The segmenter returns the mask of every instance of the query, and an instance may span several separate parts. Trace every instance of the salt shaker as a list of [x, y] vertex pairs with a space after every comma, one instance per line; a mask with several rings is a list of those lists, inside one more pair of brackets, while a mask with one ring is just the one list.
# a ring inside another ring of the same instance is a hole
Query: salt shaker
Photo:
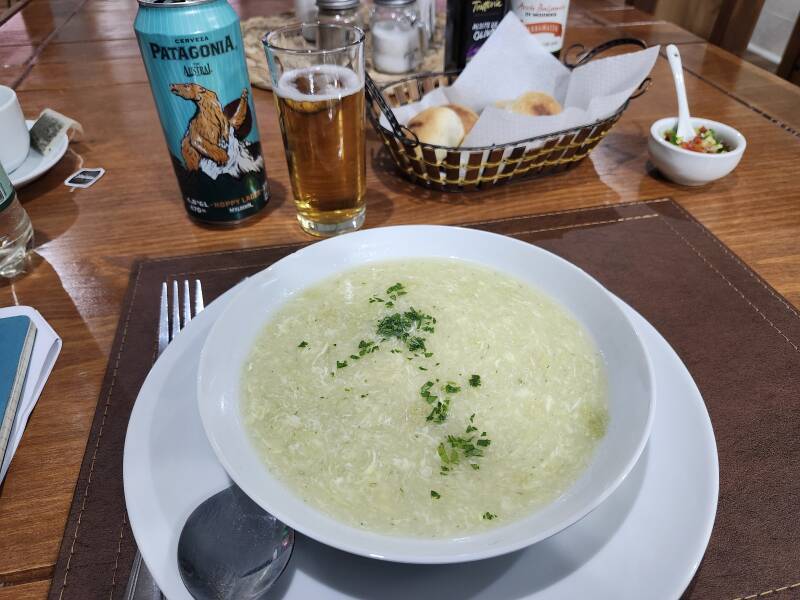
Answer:
[[294, 0], [294, 9], [297, 20], [301, 22], [311, 22], [316, 20], [317, 9], [315, 0]]
[[373, 50], [372, 62], [375, 69], [381, 72], [391, 74], [401, 74], [411, 72], [420, 67], [426, 45], [426, 31], [419, 12], [417, 0], [374, 0], [374, 6], [370, 18]]
[[[361, 13], [361, 5], [360, 0], [317, 0], [317, 20], [322, 24], [352, 25], [363, 29], [364, 25]], [[345, 34], [340, 28], [319, 28], [319, 48], [326, 49], [340, 48], [346, 44]]]
[[360, 9], [360, 0], [317, 0], [318, 17], [319, 23], [330, 23], [354, 25], [363, 29], [363, 22]]

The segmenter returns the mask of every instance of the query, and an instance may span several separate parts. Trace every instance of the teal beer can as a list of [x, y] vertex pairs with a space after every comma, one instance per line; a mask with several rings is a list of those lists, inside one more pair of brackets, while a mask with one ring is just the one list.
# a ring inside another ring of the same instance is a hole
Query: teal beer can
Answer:
[[268, 201], [269, 193], [238, 16], [226, 0], [138, 0], [139, 8], [134, 27], [173, 165], [188, 213], [198, 220], [214, 223], [235, 223], [253, 215], [263, 208]]

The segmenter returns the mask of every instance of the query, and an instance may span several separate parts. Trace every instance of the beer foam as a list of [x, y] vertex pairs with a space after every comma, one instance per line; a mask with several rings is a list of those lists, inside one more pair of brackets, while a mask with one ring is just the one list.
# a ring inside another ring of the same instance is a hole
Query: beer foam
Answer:
[[[282, 74], [274, 91], [281, 97], [297, 101], [310, 101], [335, 100], [352, 94], [358, 91], [363, 87], [363, 83], [354, 71], [346, 67], [335, 65], [318, 65], [314, 66], [291, 70]], [[297, 89], [295, 82], [298, 78], [307, 79], [319, 74], [327, 75], [339, 81], [341, 87], [331, 88], [334, 93], [326, 93], [312, 94], [304, 93]]]

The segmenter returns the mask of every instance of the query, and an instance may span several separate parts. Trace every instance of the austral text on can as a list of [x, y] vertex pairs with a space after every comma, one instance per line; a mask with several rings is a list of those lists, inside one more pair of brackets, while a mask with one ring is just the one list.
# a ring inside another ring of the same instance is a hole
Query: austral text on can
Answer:
[[152, 54], [152, 58], [163, 60], [187, 60], [221, 55], [236, 49], [230, 36], [226, 35], [224, 39], [219, 41], [196, 45], [184, 46], [162, 46], [153, 42], [148, 43]]

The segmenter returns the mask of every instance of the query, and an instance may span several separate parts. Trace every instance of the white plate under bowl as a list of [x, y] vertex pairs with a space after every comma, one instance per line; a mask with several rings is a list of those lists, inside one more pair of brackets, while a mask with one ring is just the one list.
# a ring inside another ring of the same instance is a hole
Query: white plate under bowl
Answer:
[[[629, 474], [645, 446], [652, 419], [654, 399], [651, 364], [633, 326], [604, 288], [584, 271], [548, 251], [509, 237], [465, 228], [437, 226], [402, 226], [371, 229], [319, 242], [293, 253], [250, 278], [216, 321], [202, 350], [198, 389], [199, 412], [212, 447], [234, 482], [262, 507], [299, 532], [338, 549], [368, 557], [405, 563], [449, 563], [476, 560], [504, 554], [540, 541], [568, 527], [597, 507]], [[549, 504], [520, 519], [481, 533], [443, 538], [426, 538], [381, 534], [346, 524], [307, 504], [267, 468], [245, 427], [241, 413], [241, 378], [250, 352], [266, 322], [295, 294], [342, 271], [374, 262], [423, 257], [453, 258], [483, 265], [532, 285], [565, 307], [584, 325], [595, 342], [605, 362], [608, 387], [609, 426], [585, 471], [565, 493]]]
[[[25, 161], [8, 175], [13, 186], [18, 189], [41, 176], [49, 170], [63, 157], [67, 150], [69, 145], [69, 141], [66, 133], [60, 133], [52, 150], [45, 156], [41, 155], [38, 151], [31, 147]], [[25, 120], [29, 130], [36, 121], [33, 120]]]
[[[647, 447], [632, 473], [604, 503], [576, 525], [540, 543], [510, 555], [473, 563], [438, 566], [392, 564], [343, 553], [298, 534], [290, 563], [274, 589], [274, 597], [283, 600], [342, 600], [365, 599], [398, 600], [562, 600], [568, 598], [628, 600], [673, 600], [679, 597], [693, 576], [705, 552], [716, 513], [718, 489], [718, 465], [714, 436], [704, 402], [688, 371], [662, 336], [640, 316], [620, 302], [639, 333], [653, 362], [657, 401], [654, 422]], [[169, 346], [144, 381], [131, 416], [124, 448], [124, 484], [127, 512], [136, 542], [151, 573], [169, 600], [193, 600], [180, 580], [176, 556], [179, 535], [187, 516], [205, 499], [231, 484], [205, 437], [197, 408], [195, 387], [200, 351], [210, 328], [235, 293], [233, 289], [208, 306]]]

